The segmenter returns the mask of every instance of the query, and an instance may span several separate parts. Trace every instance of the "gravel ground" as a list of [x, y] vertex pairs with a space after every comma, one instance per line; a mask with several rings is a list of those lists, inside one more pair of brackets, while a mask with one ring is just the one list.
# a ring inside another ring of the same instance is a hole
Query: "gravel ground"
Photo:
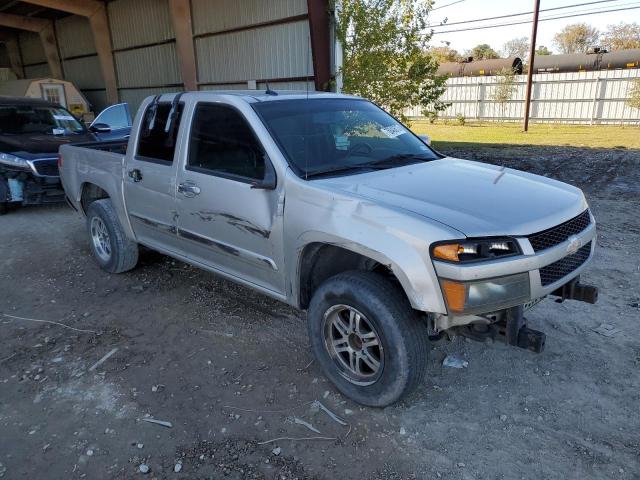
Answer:
[[[141, 478], [167, 478], [296, 479], [363, 478], [531, 479], [640, 478], [640, 330], [640, 243], [640, 150], [595, 150], [560, 147], [487, 147], [463, 151], [450, 144], [447, 153], [545, 174], [583, 187], [599, 223], [598, 254], [583, 279], [601, 288], [598, 305], [545, 300], [527, 315], [532, 327], [547, 332], [546, 352], [538, 355], [499, 344], [485, 345], [459, 339], [433, 344], [428, 378], [415, 394], [402, 403], [385, 409], [361, 408], [336, 392], [311, 360], [303, 314], [280, 303], [153, 252], [144, 252], [138, 269], [123, 275], [106, 275], [91, 261], [83, 221], [66, 207], [22, 209], [0, 218], [0, 429], [0, 478]], [[455, 354], [470, 362], [467, 369], [443, 368], [441, 362], [447, 354]], [[331, 440], [268, 440], [319, 436], [294, 420], [305, 420]], [[349, 424], [339, 425], [313, 403], [316, 399]], [[613, 337], [603, 336], [593, 330], [603, 323], [615, 326]], [[171, 422], [172, 428], [144, 421], [146, 417]], [[71, 328], [13, 317], [63, 322]], [[95, 363], [112, 351], [112, 355], [96, 368]]]

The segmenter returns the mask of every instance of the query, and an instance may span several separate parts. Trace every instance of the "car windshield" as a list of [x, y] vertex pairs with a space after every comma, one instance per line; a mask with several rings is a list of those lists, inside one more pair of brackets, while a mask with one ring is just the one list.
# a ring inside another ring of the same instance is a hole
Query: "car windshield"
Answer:
[[259, 114], [287, 157], [290, 164], [299, 176], [307, 178], [329, 175], [344, 175], [399, 166], [436, 159], [441, 157], [391, 116], [372, 103], [364, 100], [347, 98], [303, 99], [268, 101], [253, 103], [254, 110]]
[[0, 105], [0, 134], [42, 134], [59, 135], [80, 134], [86, 131], [85, 127], [70, 113], [65, 109], [61, 107], [56, 107], [33, 105]]

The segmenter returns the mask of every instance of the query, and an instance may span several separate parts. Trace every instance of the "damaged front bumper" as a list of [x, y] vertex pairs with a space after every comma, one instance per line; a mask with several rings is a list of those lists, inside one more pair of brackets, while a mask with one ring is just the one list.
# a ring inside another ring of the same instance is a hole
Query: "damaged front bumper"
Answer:
[[579, 276], [593, 258], [596, 235], [595, 222], [591, 223], [585, 230], [550, 248], [536, 253], [527, 238], [516, 238], [522, 252], [521, 256], [463, 265], [433, 260], [447, 308], [447, 315], [435, 315], [432, 326], [435, 333], [453, 330], [475, 340], [502, 337], [508, 344], [539, 352], [544, 346], [544, 333], [529, 329], [523, 315], [525, 311], [549, 295], [559, 297], [560, 301], [568, 299], [593, 303], [597, 300], [597, 288], [579, 283]]
[[24, 167], [0, 165], [0, 202], [4, 202], [25, 205], [38, 205], [64, 202], [64, 191], [60, 181], [57, 163], [57, 158], [42, 158], [27, 161]]

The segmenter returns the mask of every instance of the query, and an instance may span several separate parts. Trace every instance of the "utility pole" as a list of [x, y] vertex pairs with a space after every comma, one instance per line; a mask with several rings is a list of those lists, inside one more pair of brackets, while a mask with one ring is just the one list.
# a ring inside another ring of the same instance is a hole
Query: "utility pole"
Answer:
[[525, 103], [525, 107], [523, 127], [524, 132], [528, 131], [532, 86], [532, 79], [535, 56], [536, 41], [538, 24], [539, 14], [540, 0], [534, 0], [534, 13], [530, 46], [529, 59], [529, 63], [527, 75], [527, 81]]

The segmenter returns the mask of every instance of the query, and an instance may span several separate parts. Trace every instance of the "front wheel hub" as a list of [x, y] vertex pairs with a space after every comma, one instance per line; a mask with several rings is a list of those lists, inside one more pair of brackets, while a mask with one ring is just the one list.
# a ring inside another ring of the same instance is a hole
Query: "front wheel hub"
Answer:
[[371, 385], [379, 379], [384, 367], [384, 351], [381, 339], [373, 323], [363, 314], [355, 308], [345, 305], [334, 305], [325, 312], [323, 320], [323, 327], [324, 345], [340, 374], [351, 383], [361, 386]]

